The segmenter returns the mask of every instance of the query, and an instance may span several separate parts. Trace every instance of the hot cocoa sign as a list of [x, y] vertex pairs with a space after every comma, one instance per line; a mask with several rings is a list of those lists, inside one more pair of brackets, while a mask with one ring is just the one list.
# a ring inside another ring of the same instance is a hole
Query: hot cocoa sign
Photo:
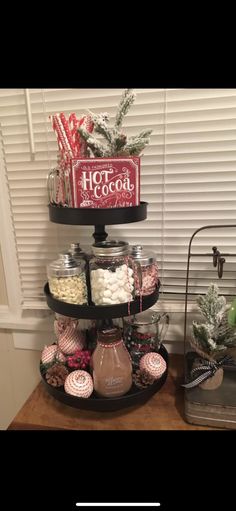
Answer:
[[71, 180], [73, 200], [73, 206], [80, 208], [103, 208], [132, 207], [140, 204], [140, 158], [136, 157], [131, 158], [105, 158], [71, 159]]

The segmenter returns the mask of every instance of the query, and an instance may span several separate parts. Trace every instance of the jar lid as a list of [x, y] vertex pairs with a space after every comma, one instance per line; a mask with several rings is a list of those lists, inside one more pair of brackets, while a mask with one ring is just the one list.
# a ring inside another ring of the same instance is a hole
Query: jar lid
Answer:
[[116, 341], [116, 342], [122, 339], [121, 331], [120, 328], [115, 328], [117, 327], [109, 329], [102, 330], [98, 332], [98, 341], [101, 342], [108, 344]]
[[109, 255], [117, 256], [122, 255], [128, 254], [129, 250], [129, 244], [126, 242], [122, 241], [110, 240], [107, 241], [97, 242], [92, 245], [92, 251], [95, 256], [98, 256], [105, 257]]
[[80, 247], [80, 243], [71, 243], [70, 247], [68, 251], [72, 256], [82, 257], [86, 255], [86, 254]]
[[59, 254], [59, 259], [56, 260], [51, 262], [48, 266], [49, 273], [50, 272], [51, 272], [56, 276], [60, 277], [77, 275], [79, 270], [80, 266], [77, 261], [74, 260], [71, 254], [66, 252], [63, 252]]
[[156, 254], [155, 256], [154, 252], [145, 252], [142, 246], [140, 245], [136, 245], [132, 247], [131, 251], [131, 255], [133, 259], [138, 261], [139, 262], [144, 265], [151, 264], [156, 262]]

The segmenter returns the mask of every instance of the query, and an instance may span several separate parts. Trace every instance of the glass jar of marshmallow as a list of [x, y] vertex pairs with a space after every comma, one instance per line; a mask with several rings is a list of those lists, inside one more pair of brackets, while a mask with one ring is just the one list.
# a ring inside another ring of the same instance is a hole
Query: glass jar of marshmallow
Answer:
[[92, 246], [92, 250], [94, 257], [89, 261], [90, 273], [90, 278], [92, 302], [96, 305], [113, 305], [133, 301], [135, 295], [134, 284], [134, 278], [133, 263], [132, 259], [129, 255], [129, 245], [127, 242], [111, 240], [107, 241], [97, 242]]
[[75, 260], [70, 253], [64, 252], [59, 255], [59, 259], [56, 260], [47, 265], [47, 272], [49, 288], [52, 295], [57, 299], [68, 303], [79, 304], [87, 304], [87, 297], [86, 274], [85, 268], [86, 264], [86, 260]]

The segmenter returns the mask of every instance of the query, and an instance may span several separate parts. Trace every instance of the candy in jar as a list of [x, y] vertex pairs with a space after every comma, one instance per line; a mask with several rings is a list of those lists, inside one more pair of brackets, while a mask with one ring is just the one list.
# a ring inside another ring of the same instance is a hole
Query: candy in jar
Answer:
[[94, 256], [89, 262], [92, 300], [95, 305], [109, 305], [129, 302], [134, 299], [134, 276], [132, 260], [128, 253], [129, 252], [128, 243], [121, 241], [110, 241], [97, 242], [93, 245], [92, 249]]
[[158, 282], [158, 268], [155, 254], [152, 252], [145, 252], [141, 245], [136, 245], [132, 247], [131, 253], [134, 263], [134, 274], [136, 295], [148, 295], [152, 294], [155, 290], [157, 286]]
[[91, 364], [93, 371], [94, 388], [98, 395], [105, 397], [116, 397], [121, 396], [128, 392], [132, 384], [132, 366], [130, 356], [127, 349], [124, 344], [121, 334], [121, 330], [117, 328], [103, 330], [98, 332], [97, 345], [94, 352], [93, 352]]
[[86, 262], [83, 260], [79, 261], [75, 261], [69, 253], [64, 252], [64, 253], [59, 254], [59, 259], [50, 263], [47, 267], [47, 271], [49, 287], [51, 294], [57, 299], [68, 303], [81, 304], [87, 304], [87, 291], [85, 269]]

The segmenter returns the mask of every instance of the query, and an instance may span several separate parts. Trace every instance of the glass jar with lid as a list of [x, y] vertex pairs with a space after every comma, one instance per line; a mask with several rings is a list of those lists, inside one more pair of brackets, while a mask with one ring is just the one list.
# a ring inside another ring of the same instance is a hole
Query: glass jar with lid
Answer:
[[158, 266], [156, 260], [156, 256], [153, 252], [145, 251], [141, 245], [134, 245], [131, 250], [131, 255], [133, 259], [134, 263], [134, 274], [136, 295], [139, 296], [140, 294], [145, 295], [143, 296], [152, 294], [155, 290], [158, 283]]
[[86, 260], [88, 259], [88, 255], [81, 249], [80, 244], [81, 243], [71, 243], [70, 247], [68, 251], [72, 256], [75, 260], [80, 259], [78, 260], [82, 259]]
[[92, 250], [94, 257], [89, 261], [91, 290], [92, 300], [95, 305], [108, 305], [124, 303], [132, 301], [135, 295], [134, 286], [134, 278], [133, 261], [129, 254], [129, 246], [127, 242], [111, 240], [94, 243]]
[[57, 167], [50, 171], [47, 177], [47, 186], [49, 203], [53, 205], [64, 206], [72, 206], [72, 199], [70, 177], [70, 167], [62, 158], [61, 154], [58, 153], [57, 160]]
[[85, 268], [86, 262], [82, 259], [79, 261], [74, 260], [71, 254], [66, 252], [59, 254], [59, 259], [56, 260], [47, 265], [47, 271], [49, 287], [51, 294], [57, 299], [68, 303], [81, 304], [87, 304], [87, 296], [86, 275]]
[[98, 395], [105, 397], [117, 397], [126, 394], [132, 386], [132, 365], [130, 356], [126, 347], [123, 341], [120, 328], [116, 328], [106, 329], [98, 332], [97, 345], [93, 353], [91, 362], [94, 384], [94, 388]]

